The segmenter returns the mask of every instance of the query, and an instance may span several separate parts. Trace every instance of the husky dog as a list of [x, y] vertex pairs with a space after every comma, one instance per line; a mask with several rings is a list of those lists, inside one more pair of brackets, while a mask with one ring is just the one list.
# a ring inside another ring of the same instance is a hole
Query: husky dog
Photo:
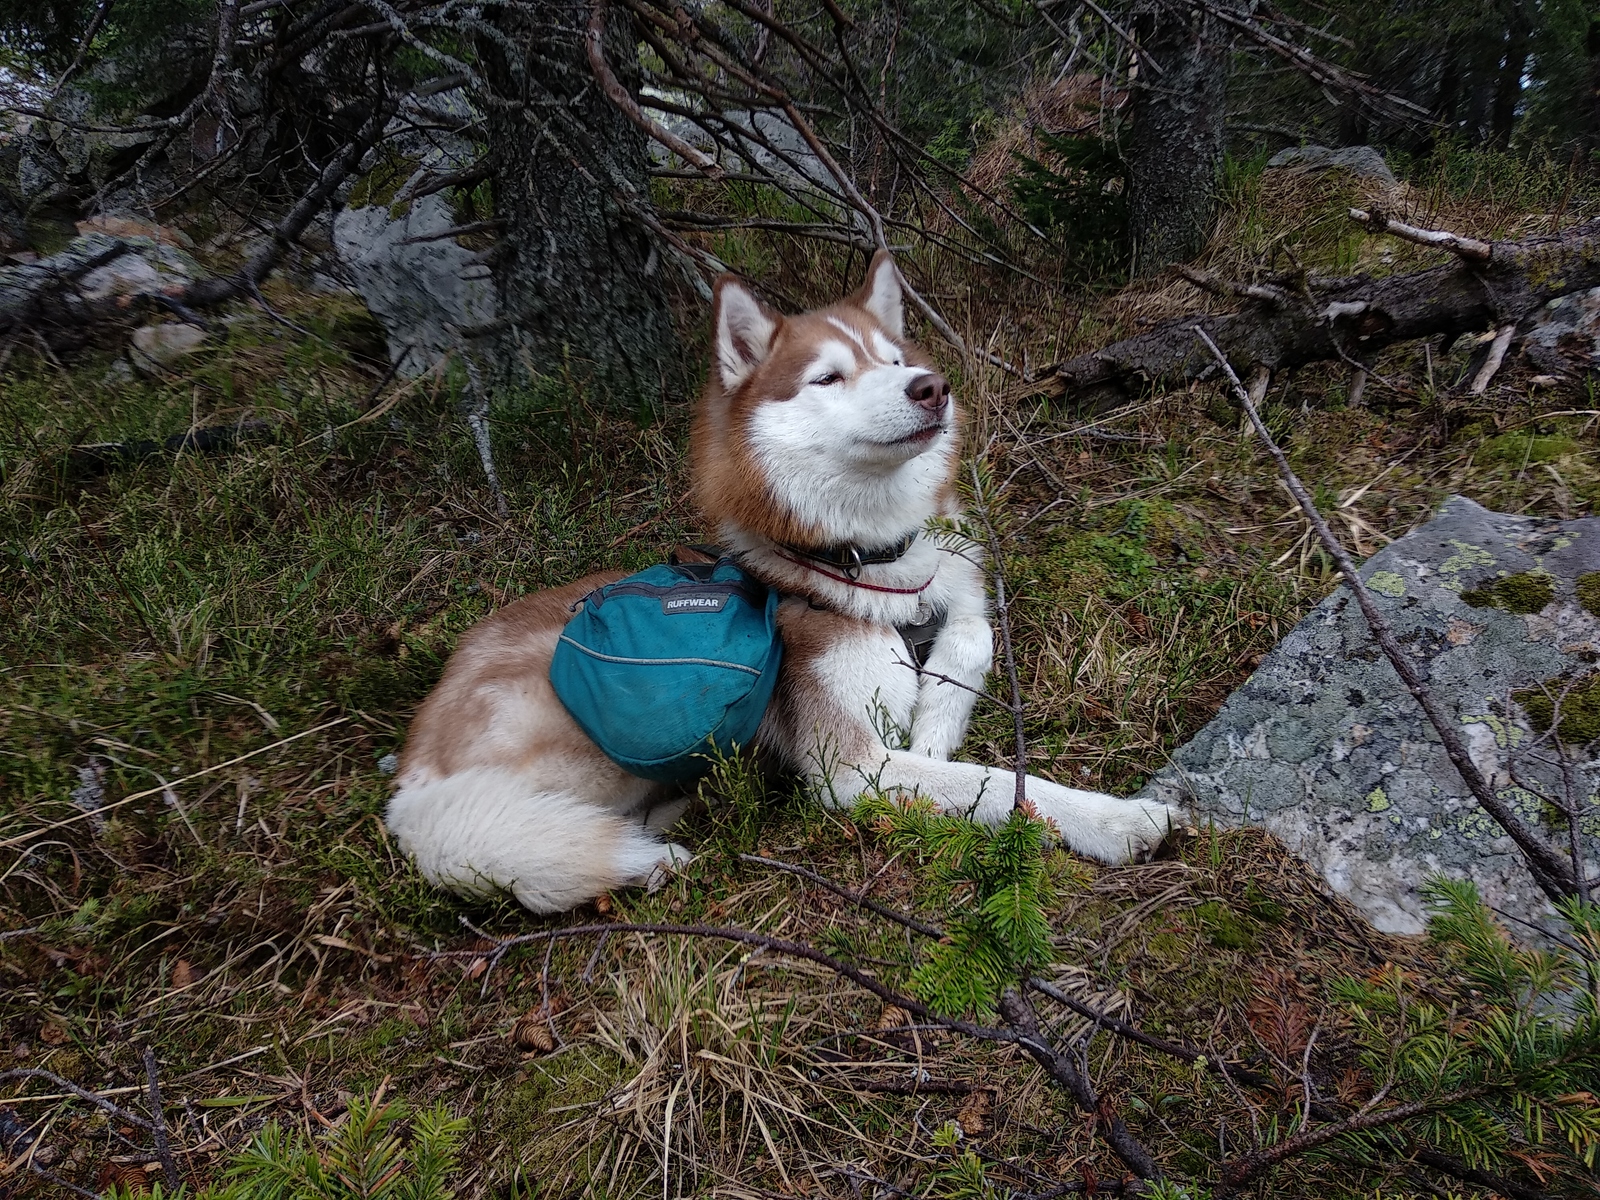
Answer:
[[[953, 761], [993, 655], [984, 580], [977, 547], [928, 532], [932, 519], [961, 517], [953, 479], [958, 459], [959, 415], [947, 382], [904, 334], [902, 283], [891, 256], [879, 252], [860, 291], [831, 307], [791, 317], [779, 315], [730, 276], [718, 281], [714, 300], [715, 360], [692, 427], [692, 488], [708, 527], [745, 569], [781, 593], [782, 671], [756, 740], [763, 755], [802, 775], [825, 804], [847, 806], [868, 788], [918, 793], [948, 812], [990, 825], [1005, 821], [1015, 799], [1015, 777], [996, 767]], [[623, 573], [605, 572], [523, 598], [495, 613], [466, 635], [412, 724], [386, 823], [429, 881], [468, 895], [507, 889], [534, 912], [565, 911], [617, 886], [644, 883], [690, 855], [661, 836], [688, 805], [680, 790], [633, 776], [605, 756], [569, 716], [548, 682], [553, 649], [576, 601]], [[1074, 851], [1107, 863], [1127, 862], [1158, 845], [1179, 813], [1161, 804], [1123, 800], [1028, 776], [1025, 796]], [[943, 619], [920, 669], [901, 630]]]

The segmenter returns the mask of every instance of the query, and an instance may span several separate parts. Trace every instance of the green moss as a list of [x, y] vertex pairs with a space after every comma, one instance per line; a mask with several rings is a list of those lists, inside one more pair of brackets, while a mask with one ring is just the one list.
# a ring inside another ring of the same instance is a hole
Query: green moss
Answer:
[[404, 215], [404, 211], [394, 211], [392, 207], [395, 196], [421, 165], [419, 159], [390, 153], [381, 159], [372, 170], [360, 179], [352, 190], [347, 202], [347, 207], [391, 206], [391, 215], [397, 219]]
[[1487, 440], [1475, 458], [1481, 464], [1500, 464], [1520, 468], [1526, 464], [1551, 462], [1578, 452], [1581, 448], [1575, 440], [1563, 434], [1538, 435], [1528, 431], [1504, 434]]
[[1539, 612], [1554, 600], [1555, 590], [1552, 577], [1542, 572], [1524, 572], [1485, 582], [1478, 587], [1462, 593], [1462, 600], [1469, 605], [1480, 608], [1489, 607], [1499, 608], [1512, 613], [1526, 614]]
[[1252, 950], [1255, 946], [1255, 940], [1238, 917], [1229, 907], [1218, 901], [1208, 901], [1195, 908], [1195, 914], [1213, 944], [1219, 948], [1231, 950]]
[[1576, 592], [1577, 598], [1582, 607], [1592, 615], [1600, 617], [1600, 572], [1589, 572], [1579, 577], [1576, 582]]
[[1287, 918], [1289, 912], [1284, 906], [1261, 890], [1253, 880], [1246, 884], [1244, 896], [1248, 913], [1259, 920], [1273, 924], [1279, 924]]
[[[1548, 731], [1555, 716], [1556, 700], [1560, 698], [1560, 718], [1556, 736], [1570, 745], [1585, 745], [1600, 737], [1600, 673], [1595, 673], [1577, 682], [1557, 677], [1545, 681], [1540, 687], [1526, 689], [1513, 693], [1535, 729], [1542, 733]], [[1562, 690], [1567, 689], [1563, 699]]]

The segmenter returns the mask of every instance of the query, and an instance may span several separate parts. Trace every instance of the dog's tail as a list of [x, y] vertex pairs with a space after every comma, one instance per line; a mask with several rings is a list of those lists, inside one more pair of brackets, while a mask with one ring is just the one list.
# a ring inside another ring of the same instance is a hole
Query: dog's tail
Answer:
[[645, 826], [569, 793], [544, 789], [525, 776], [502, 769], [473, 769], [421, 784], [402, 787], [388, 804], [386, 826], [429, 881], [464, 895], [485, 895], [509, 889], [521, 904], [536, 912], [566, 911], [615, 887], [645, 883], [685, 852], [658, 839]]

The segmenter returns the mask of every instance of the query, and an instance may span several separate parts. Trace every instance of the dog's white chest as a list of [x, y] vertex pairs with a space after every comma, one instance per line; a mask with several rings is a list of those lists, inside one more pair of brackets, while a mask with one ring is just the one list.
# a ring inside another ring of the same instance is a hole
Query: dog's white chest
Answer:
[[865, 718], [886, 746], [901, 747], [908, 738], [918, 691], [918, 674], [904, 641], [894, 628], [866, 627], [841, 640], [818, 657], [816, 668], [819, 679], [832, 698], [852, 717]]

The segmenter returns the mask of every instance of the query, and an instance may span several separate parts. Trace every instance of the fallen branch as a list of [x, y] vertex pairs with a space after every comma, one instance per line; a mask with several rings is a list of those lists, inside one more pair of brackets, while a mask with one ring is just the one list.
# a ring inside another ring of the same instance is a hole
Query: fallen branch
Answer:
[[206, 307], [249, 293], [275, 268], [348, 177], [356, 171], [364, 158], [384, 137], [388, 123], [396, 111], [398, 101], [392, 96], [386, 96], [342, 150], [321, 170], [317, 179], [272, 230], [266, 241], [251, 254], [243, 268], [234, 274], [196, 281], [188, 286], [180, 296], [182, 302], [192, 307]]
[[[1352, 217], [1365, 227], [1448, 251], [1452, 261], [1425, 271], [1383, 277], [1307, 278], [1292, 273], [1249, 284], [1229, 284], [1194, 271], [1181, 272], [1200, 288], [1241, 301], [1239, 312], [1203, 316], [1209, 333], [1229, 361], [1278, 371], [1319, 361], [1348, 361], [1362, 367], [1386, 346], [1418, 339], [1517, 328], [1553, 298], [1600, 285], [1600, 220], [1518, 241], [1483, 242], [1442, 231], [1421, 230], [1375, 213], [1352, 210]], [[1217, 377], [1217, 363], [1195, 342], [1192, 331], [1200, 313], [1170, 319], [1143, 333], [1040, 370], [1035, 392], [1097, 399], [1100, 393], [1136, 394], [1153, 385], [1171, 387]]]
[[98, 474], [160, 455], [190, 452], [202, 454], [228, 453], [243, 444], [270, 439], [275, 429], [274, 423], [259, 419], [247, 419], [234, 424], [199, 427], [158, 440], [142, 439], [128, 442], [79, 444], [68, 448], [65, 461], [72, 467], [87, 474]]
[[863, 894], [852, 890], [804, 867], [757, 855], [740, 853], [740, 861], [768, 867], [798, 876], [900, 925], [926, 936], [937, 939], [944, 936], [944, 931], [940, 928], [896, 911], [869, 899]]
[[1493, 818], [1517, 844], [1537, 884], [1553, 902], [1577, 895], [1573, 870], [1553, 848], [1538, 838], [1512, 809], [1499, 798], [1471, 758], [1465, 744], [1400, 643], [1359, 574], [1357, 568], [1318, 511], [1313, 500], [1261, 418], [1256, 403], [1217, 344], [1200, 325], [1192, 325], [1192, 332], [1202, 341], [1226, 377], [1233, 392], [1277, 466], [1280, 475], [1351, 590], [1376, 641], [1433, 726], [1447, 754], [1481, 808]]
[[1275, 1165], [1289, 1158], [1324, 1145], [1340, 1136], [1380, 1128], [1482, 1096], [1491, 1089], [1473, 1086], [1426, 1100], [1418, 1100], [1386, 1108], [1375, 1108], [1376, 1100], [1348, 1118], [1301, 1132], [1259, 1152], [1241, 1157], [1226, 1168], [1223, 1175], [1224, 1188], [1234, 1189]]
[[1489, 262], [1493, 250], [1490, 243], [1440, 230], [1428, 230], [1399, 221], [1380, 211], [1367, 211], [1351, 207], [1349, 217], [1375, 233], [1387, 233], [1423, 246], [1447, 249], [1470, 261]]
[[1162, 1172], [1143, 1145], [1133, 1136], [1119, 1116], [1106, 1112], [1085, 1070], [1066, 1053], [1055, 1049], [1040, 1028], [1035, 1010], [1023, 994], [1009, 988], [1000, 998], [1000, 1011], [1010, 1025], [1021, 1033], [1018, 1043], [1060, 1086], [1070, 1094], [1084, 1112], [1095, 1115], [1105, 1122], [1105, 1136], [1114, 1153], [1142, 1180], [1161, 1180]]

